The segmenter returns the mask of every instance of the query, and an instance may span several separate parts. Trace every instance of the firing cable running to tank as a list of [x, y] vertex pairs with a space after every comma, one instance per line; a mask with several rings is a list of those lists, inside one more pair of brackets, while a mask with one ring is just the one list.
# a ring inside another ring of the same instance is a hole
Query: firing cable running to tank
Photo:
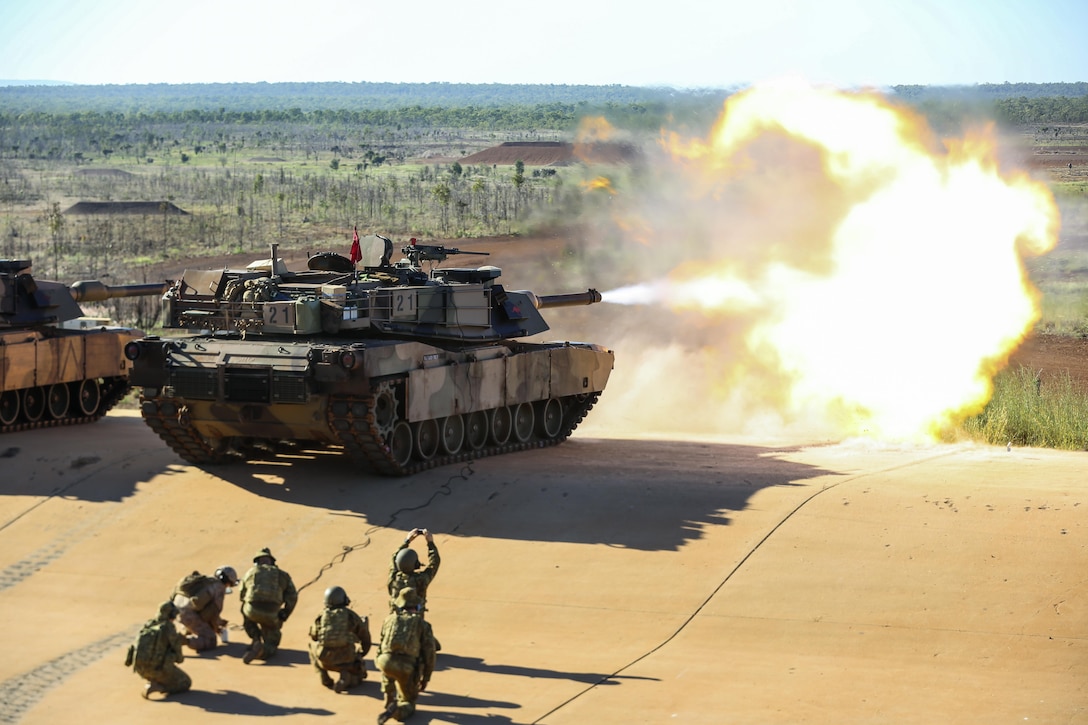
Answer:
[[364, 532], [364, 538], [362, 542], [355, 544], [342, 546], [341, 551], [319, 569], [317, 575], [296, 589], [300, 592], [318, 581], [326, 571], [330, 570], [336, 565], [344, 562], [349, 554], [357, 550], [368, 548], [371, 542], [371, 534], [379, 530], [392, 527], [400, 515], [424, 509], [430, 506], [440, 495], [445, 496], [452, 495], [452, 482], [456, 479], [467, 481], [475, 472], [472, 467], [472, 461], [460, 468], [457, 473], [450, 476], [442, 485], [435, 489], [429, 498], [424, 502], [416, 506], [400, 508], [393, 512], [386, 523], [373, 525]]
[[952, 455], [955, 451], [949, 451], [905, 464], [846, 478], [824, 486], [805, 498], [776, 523], [740, 560], [724, 577], [712, 591], [676, 629], [671, 635], [649, 650], [608, 675], [604, 676], [534, 720], [531, 725], [536, 725], [602, 684], [606, 683], [663, 648], [680, 634], [703, 610], [732, 578], [764, 544], [796, 514], [809, 503], [822, 494], [843, 485], [876, 475], [898, 470]]

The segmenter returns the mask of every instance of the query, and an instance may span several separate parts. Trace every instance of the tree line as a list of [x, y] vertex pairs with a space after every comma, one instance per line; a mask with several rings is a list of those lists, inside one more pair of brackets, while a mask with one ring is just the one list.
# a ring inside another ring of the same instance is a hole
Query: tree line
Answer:
[[323, 82], [319, 83], [256, 83], [0, 86], [0, 107], [14, 113], [41, 111], [52, 113], [87, 111], [133, 113], [162, 111], [181, 112], [192, 110], [269, 111], [297, 108], [300, 112], [350, 110], [400, 110], [414, 107], [431, 108], [550, 106], [602, 107], [606, 105], [655, 104], [681, 105], [707, 101], [719, 105], [730, 92], [724, 89], [697, 89], [691, 90], [613, 85], [590, 85]]

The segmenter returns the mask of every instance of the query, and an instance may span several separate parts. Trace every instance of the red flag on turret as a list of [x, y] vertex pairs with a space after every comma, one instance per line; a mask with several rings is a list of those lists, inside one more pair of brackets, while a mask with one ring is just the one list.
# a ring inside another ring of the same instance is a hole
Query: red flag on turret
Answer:
[[353, 240], [350, 252], [350, 260], [353, 265], [362, 260], [359, 235], [358, 236], [357, 227], [355, 227], [353, 233]]

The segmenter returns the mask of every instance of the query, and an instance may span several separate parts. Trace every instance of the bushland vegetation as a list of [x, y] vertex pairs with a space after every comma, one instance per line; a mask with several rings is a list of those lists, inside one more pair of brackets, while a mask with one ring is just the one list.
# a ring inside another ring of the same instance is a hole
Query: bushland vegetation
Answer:
[[993, 444], [1080, 450], [1088, 450], [1088, 391], [1082, 381], [1077, 381], [1064, 371], [1043, 381], [1040, 371], [1024, 366], [1017, 366], [1001, 372], [994, 380], [994, 393], [982, 413], [963, 421], [962, 429], [969, 437]]
[[[269, 242], [300, 250], [340, 249], [354, 227], [393, 235], [448, 238], [521, 234], [577, 217], [585, 200], [579, 184], [595, 172], [579, 165], [536, 169], [523, 164], [462, 164], [458, 159], [506, 141], [573, 141], [584, 118], [598, 116], [627, 135], [655, 135], [663, 127], [701, 135], [715, 120], [730, 89], [684, 91], [601, 86], [465, 86], [454, 84], [254, 84], [0, 87], [0, 256], [33, 259], [38, 276], [67, 280], [94, 276], [121, 282], [151, 282], [149, 270], [164, 260], [267, 252]], [[896, 86], [891, 95], [923, 112], [940, 132], [979, 118], [992, 118], [1052, 151], [1087, 143], [1088, 83], [1069, 84], [990, 84], [958, 88]], [[1085, 448], [1088, 440], [1077, 424], [1056, 423], [1086, 418], [1085, 393], [1076, 381], [1042, 396], [1029, 371], [1008, 371], [999, 378], [993, 400], [980, 416], [965, 423], [965, 432], [993, 442]], [[1055, 184], [1067, 243], [1042, 259], [1030, 261], [1028, 272], [1044, 294], [1039, 332], [1088, 336], [1088, 210], [1088, 183], [1072, 181]], [[77, 216], [63, 213], [77, 201], [158, 202], [158, 214]], [[150, 329], [157, 323], [158, 305], [146, 299], [113, 301], [111, 313], [120, 321]]]

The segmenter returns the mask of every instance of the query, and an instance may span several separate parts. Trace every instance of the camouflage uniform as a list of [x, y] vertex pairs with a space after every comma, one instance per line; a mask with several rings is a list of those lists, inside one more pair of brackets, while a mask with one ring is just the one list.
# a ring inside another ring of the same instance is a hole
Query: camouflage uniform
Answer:
[[[190, 676], [176, 665], [184, 660], [182, 649], [184, 641], [172, 622], [178, 611], [172, 602], [165, 602], [160, 608], [159, 616], [145, 623], [135, 643], [129, 648], [125, 664], [133, 667], [136, 673], [147, 681], [143, 694], [146, 699], [153, 692], [160, 692], [167, 695], [188, 691], [192, 683]], [[148, 637], [149, 646], [141, 647], [140, 640]]]
[[436, 645], [430, 624], [422, 618], [422, 601], [412, 589], [406, 588], [399, 592], [395, 602], [398, 610], [387, 616], [383, 623], [375, 663], [382, 673], [382, 691], [384, 695], [385, 710], [378, 718], [378, 723], [385, 723], [390, 717], [403, 721], [413, 714], [419, 693], [425, 689], [434, 670], [436, 658]]
[[228, 623], [221, 616], [228, 585], [213, 576], [199, 576], [197, 572], [192, 572], [200, 578], [188, 587], [189, 595], [182, 591], [182, 585], [189, 577], [179, 582], [174, 591], [173, 600], [179, 611], [178, 619], [188, 633], [184, 643], [197, 652], [213, 648], [218, 644], [218, 634]]
[[[337, 607], [327, 606], [310, 627], [309, 634], [312, 641], [309, 646], [310, 660], [321, 679], [323, 685], [341, 692], [361, 683], [367, 676], [363, 659], [373, 645], [367, 621], [345, 605]], [[339, 681], [334, 684], [328, 672], [340, 672]]]
[[396, 611], [395, 599], [398, 593], [405, 588], [413, 588], [425, 604], [426, 600], [428, 587], [436, 575], [441, 562], [438, 550], [432, 539], [427, 541], [427, 566], [407, 573], [398, 569], [397, 560], [399, 554], [409, 547], [411, 540], [419, 529], [413, 531], [393, 554], [388, 578], [387, 587], [390, 598], [390, 612]]
[[253, 641], [243, 660], [248, 664], [254, 659], [269, 659], [276, 653], [281, 639], [281, 627], [296, 607], [298, 594], [290, 576], [275, 565], [275, 560], [267, 547], [258, 552], [254, 558], [255, 565], [246, 574], [241, 583], [240, 593], [244, 629]]

